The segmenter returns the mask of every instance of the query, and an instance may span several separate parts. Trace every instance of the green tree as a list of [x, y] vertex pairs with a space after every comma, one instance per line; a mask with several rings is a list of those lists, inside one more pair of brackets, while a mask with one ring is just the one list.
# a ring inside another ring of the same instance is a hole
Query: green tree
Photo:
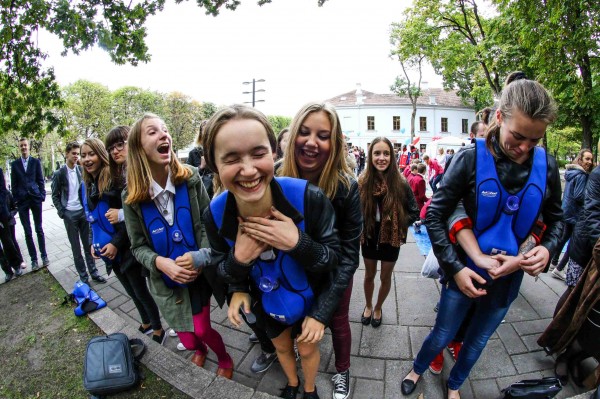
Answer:
[[[407, 19], [404, 24], [412, 34], [412, 42], [408, 46], [419, 46], [436, 72], [443, 77], [444, 88], [456, 90], [463, 100], [473, 100], [477, 109], [481, 109], [491, 104], [494, 96], [498, 96], [501, 91], [503, 77], [523, 63], [523, 50], [510, 34], [510, 24], [505, 23], [501, 16], [489, 17], [482, 15], [480, 7], [482, 0], [415, 0], [412, 7], [408, 8], [405, 13]], [[421, 39], [419, 34], [424, 35], [426, 40]], [[392, 26], [392, 33], [395, 28], [396, 24]]]
[[108, 88], [100, 84], [83, 80], [78, 81], [65, 87], [64, 92], [66, 107], [64, 114], [68, 125], [68, 131], [83, 139], [94, 137], [103, 138], [108, 132], [112, 126], [110, 115], [111, 107], [111, 93]]
[[268, 115], [267, 118], [274, 131], [277, 136], [282, 129], [290, 127], [291, 122], [291, 118], [289, 117], [277, 115]]
[[[97, 44], [107, 52], [113, 61], [118, 64], [145, 62], [150, 60], [149, 50], [146, 44], [146, 31], [145, 24], [148, 17], [163, 9], [166, 0], [111, 1], [101, 0], [0, 0], [0, 134], [5, 134], [11, 130], [19, 131], [28, 135], [43, 135], [45, 131], [57, 130], [64, 131], [64, 123], [53, 110], [62, 106], [61, 91], [55, 80], [53, 69], [42, 67], [41, 62], [48, 55], [39, 49], [34, 39], [36, 31], [43, 29], [58, 37], [62, 41], [64, 48], [63, 55], [72, 52], [77, 54]], [[216, 16], [222, 7], [233, 10], [240, 4], [240, 0], [196, 0], [199, 7], [205, 8], [207, 14]], [[259, 0], [257, 4], [264, 5], [271, 0]], [[321, 6], [325, 0], [318, 0]], [[184, 0], [175, 0], [178, 4]]]
[[190, 145], [194, 141], [198, 125], [201, 120], [201, 116], [199, 111], [200, 107], [198, 103], [194, 103], [190, 97], [182, 93], [177, 92], [173, 92], [167, 95], [165, 102], [165, 110], [164, 119], [167, 126], [172, 137], [173, 148], [175, 152]]
[[117, 89], [112, 93], [111, 116], [113, 126], [122, 125], [130, 126], [145, 113], [149, 112], [154, 113], [160, 116], [164, 113], [165, 107], [165, 95], [158, 92], [146, 90], [132, 86], [128, 86]]
[[600, 32], [600, 3], [594, 1], [526, 0], [515, 1], [505, 0], [495, 0], [504, 18], [513, 22], [513, 33], [532, 54], [527, 63], [535, 72], [535, 77], [552, 91], [560, 106], [561, 111], [566, 117], [561, 120], [569, 125], [578, 122], [582, 132], [581, 145], [590, 149], [595, 142], [593, 138], [593, 129], [596, 125], [597, 110], [600, 105], [600, 88], [593, 82], [599, 78]]
[[202, 119], [208, 119], [214, 115], [217, 112], [218, 108], [214, 103], [210, 102], [205, 102], [201, 104], [201, 115]]

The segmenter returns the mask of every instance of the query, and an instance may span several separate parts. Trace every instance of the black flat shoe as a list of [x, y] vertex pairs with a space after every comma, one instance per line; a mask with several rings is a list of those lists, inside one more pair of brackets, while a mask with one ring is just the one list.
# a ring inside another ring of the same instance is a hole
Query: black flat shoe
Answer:
[[365, 307], [361, 316], [361, 323], [366, 326], [370, 324], [371, 324], [371, 322], [373, 311], [371, 311], [371, 315], [367, 317], [365, 316], [364, 315], [365, 311], [367, 308]]
[[[371, 321], [371, 325], [373, 328], [377, 328], [381, 325], [383, 316], [382, 310], [381, 312], [381, 317], [378, 319], [376, 319], [373, 315]], [[374, 315], [374, 310], [372, 314]]]
[[420, 378], [415, 382], [407, 378], [406, 378], [402, 381], [401, 386], [401, 393], [405, 396], [407, 396], [413, 393], [417, 385], [420, 380]]

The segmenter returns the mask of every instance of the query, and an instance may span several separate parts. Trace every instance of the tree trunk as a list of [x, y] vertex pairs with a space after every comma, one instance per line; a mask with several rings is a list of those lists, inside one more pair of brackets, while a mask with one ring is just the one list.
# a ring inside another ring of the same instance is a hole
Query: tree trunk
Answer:
[[580, 120], [582, 128], [582, 148], [587, 148], [592, 149], [592, 125], [593, 123], [592, 116], [588, 115], [582, 115]]
[[413, 107], [411, 115], [411, 144], [414, 140], [415, 136], [415, 127], [416, 111], [417, 111], [416, 107], [416, 103], [417, 102], [413, 103]]

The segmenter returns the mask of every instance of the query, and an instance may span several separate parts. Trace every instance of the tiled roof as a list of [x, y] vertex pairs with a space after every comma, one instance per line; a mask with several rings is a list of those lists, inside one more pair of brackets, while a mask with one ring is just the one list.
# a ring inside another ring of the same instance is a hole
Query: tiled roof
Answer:
[[[435, 105], [449, 107], [458, 107], [462, 108], [467, 107], [471, 108], [473, 105], [469, 103], [465, 104], [455, 91], [438, 88], [422, 89], [422, 95], [418, 98], [417, 105], [430, 105], [430, 96], [435, 96]], [[362, 105], [411, 105], [408, 96], [398, 96], [394, 94], [378, 94], [364, 90], [362, 90]], [[331, 98], [325, 101], [337, 107], [352, 106], [356, 106], [356, 90], [348, 92]]]

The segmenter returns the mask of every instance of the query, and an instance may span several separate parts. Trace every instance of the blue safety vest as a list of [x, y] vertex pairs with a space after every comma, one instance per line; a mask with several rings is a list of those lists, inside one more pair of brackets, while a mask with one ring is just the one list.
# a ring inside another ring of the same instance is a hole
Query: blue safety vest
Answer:
[[[101, 256], [100, 251], [104, 246], [110, 243], [115, 232], [115, 228], [108, 220], [105, 215], [110, 208], [110, 207], [103, 195], [99, 200], [96, 206], [93, 210], [89, 209], [85, 183], [81, 183], [82, 201], [87, 221], [89, 222], [92, 229], [92, 245], [97, 256]], [[117, 261], [120, 257], [120, 253], [117, 253], [117, 257], [113, 260], [103, 257], [101, 258], [109, 265]]]
[[[502, 185], [498, 177], [493, 156], [485, 145], [485, 139], [476, 139], [476, 196], [477, 212], [473, 230], [482, 253], [490, 255], [501, 254], [517, 256], [519, 247], [530, 233], [539, 216], [541, 210], [546, 188], [547, 172], [547, 161], [545, 149], [535, 146], [533, 156], [532, 167], [527, 181], [521, 190], [515, 194], [509, 194]], [[467, 265], [491, 283], [491, 278], [486, 271], [478, 267], [469, 259]]]
[[[251, 279], [262, 294], [261, 303], [264, 310], [270, 317], [283, 324], [291, 325], [305, 317], [312, 307], [314, 296], [304, 269], [299, 263], [288, 254], [283, 251], [273, 250], [277, 253], [274, 259], [265, 260], [260, 257], [256, 260], [250, 273]], [[286, 177], [276, 177], [275, 181], [281, 186], [283, 193], [286, 198], [298, 212], [304, 216], [304, 208], [305, 194], [308, 182], [304, 180]], [[212, 200], [210, 207], [213, 219], [218, 229], [222, 226], [225, 207], [227, 201], [228, 191], [225, 191]], [[304, 217], [297, 225], [300, 231], [305, 231]], [[233, 241], [225, 239], [231, 248], [235, 245]]]
[[[159, 211], [153, 201], [148, 201], [140, 204], [140, 206], [145, 225], [151, 239], [154, 250], [158, 255], [175, 260], [179, 256], [191, 251], [198, 251], [198, 246], [195, 239], [192, 216], [188, 192], [187, 183], [184, 182], [176, 186], [176, 193], [174, 196], [174, 207], [173, 224], [171, 227], [164, 217]], [[166, 285], [170, 288], [186, 286], [172, 280], [167, 276], [163, 274], [162, 277]]]

